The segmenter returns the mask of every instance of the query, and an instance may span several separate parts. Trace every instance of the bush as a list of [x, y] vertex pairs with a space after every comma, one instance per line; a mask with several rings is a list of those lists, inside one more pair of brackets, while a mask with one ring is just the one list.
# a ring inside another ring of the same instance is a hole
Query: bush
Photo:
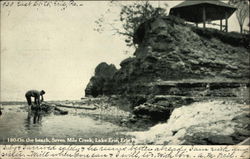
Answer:
[[225, 43], [229, 44], [233, 46], [242, 46], [248, 49], [250, 49], [249, 42], [250, 38], [249, 35], [243, 35], [239, 33], [233, 32], [228, 33], [220, 31], [216, 29], [206, 28], [200, 28], [192, 27], [192, 30], [196, 33], [201, 36], [209, 39], [214, 38], [216, 38], [220, 40]]

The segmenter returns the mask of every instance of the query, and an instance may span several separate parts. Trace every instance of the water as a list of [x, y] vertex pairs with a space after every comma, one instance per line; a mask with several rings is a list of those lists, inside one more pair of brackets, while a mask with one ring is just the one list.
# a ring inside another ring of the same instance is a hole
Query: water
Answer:
[[[217, 101], [207, 101], [194, 103], [190, 105], [181, 107], [175, 109], [167, 122], [155, 125], [147, 131], [140, 131], [140, 132], [123, 127], [115, 123], [119, 121], [119, 116], [125, 118], [130, 115], [116, 108], [109, 108], [105, 110], [98, 109], [94, 110], [66, 109], [70, 113], [67, 115], [57, 115], [52, 113], [48, 115], [44, 114], [36, 114], [28, 112], [23, 105], [10, 105], [4, 106], [3, 114], [0, 117], [0, 144], [7, 141], [8, 138], [54, 138], [60, 139], [71, 138], [78, 138], [87, 139], [83, 142], [78, 141], [73, 143], [66, 142], [52, 143], [34, 143], [37, 144], [104, 144], [160, 144], [177, 145], [185, 143], [198, 143], [196, 136], [207, 138], [214, 135], [223, 136], [229, 136], [238, 130], [247, 131], [247, 127], [245, 125], [246, 116], [249, 112], [249, 105], [236, 103], [228, 101], [219, 100]], [[114, 139], [128, 138], [128, 142], [123, 143], [121, 142], [99, 141], [92, 142], [86, 141], [89, 139], [93, 140], [96, 139], [104, 140], [109, 138]], [[9, 144], [30, 144], [23, 142], [7, 142]]]
[[[111, 138], [122, 138], [127, 137], [121, 132], [128, 131], [127, 128], [122, 127], [103, 120], [94, 115], [92, 110], [88, 110], [90, 115], [85, 115], [87, 114], [86, 110], [64, 109], [69, 111], [69, 115], [57, 115], [52, 113], [48, 115], [40, 112], [38, 113], [31, 112], [29, 111], [21, 105], [7, 105], [2, 108], [4, 108], [3, 113], [0, 117], [0, 143], [6, 143], [8, 138], [52, 138], [56, 138], [65, 139], [70, 137], [87, 139], [92, 138], [104, 139]], [[81, 144], [89, 144], [87, 141], [86, 143], [79, 143]], [[106, 144], [115, 144], [107, 142]], [[74, 144], [79, 144], [78, 142]], [[95, 144], [100, 144], [99, 142]]]

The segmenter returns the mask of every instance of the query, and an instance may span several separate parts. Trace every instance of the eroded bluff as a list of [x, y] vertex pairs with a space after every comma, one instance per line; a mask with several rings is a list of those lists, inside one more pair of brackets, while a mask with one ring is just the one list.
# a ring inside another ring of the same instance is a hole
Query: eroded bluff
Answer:
[[249, 79], [250, 75], [249, 60], [249, 36], [236, 33], [227, 33], [214, 29], [209, 29], [197, 28], [179, 19], [169, 16], [165, 17], [158, 17], [141, 24], [135, 33], [134, 38], [134, 42], [138, 47], [134, 53], [134, 57], [130, 57], [124, 60], [120, 63], [120, 70], [112, 69], [113, 71], [108, 77], [97, 82], [99, 78], [98, 75], [92, 77], [85, 91], [86, 96], [111, 95], [119, 95], [128, 99], [132, 104], [134, 113], [139, 116], [147, 116], [157, 121], [167, 119], [174, 108], [197, 101], [209, 98], [227, 98], [240, 100], [242, 102], [249, 102]]

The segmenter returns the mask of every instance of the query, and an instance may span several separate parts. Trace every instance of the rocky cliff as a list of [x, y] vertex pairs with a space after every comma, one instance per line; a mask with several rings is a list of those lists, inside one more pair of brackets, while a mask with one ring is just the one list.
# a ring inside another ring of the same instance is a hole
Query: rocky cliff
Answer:
[[96, 97], [99, 95], [104, 95], [111, 94], [108, 92], [113, 90], [112, 79], [113, 81], [113, 76], [117, 71], [116, 67], [112, 64], [108, 65], [107, 63], [103, 62], [102, 61], [95, 69], [95, 73], [93, 77], [91, 77], [90, 81], [87, 86], [85, 90], [85, 96], [91, 96]]
[[[147, 116], [157, 121], [162, 120], [166, 120], [170, 115], [174, 108], [197, 101], [214, 98], [226, 98], [235, 99], [241, 102], [249, 102], [249, 79], [250, 75], [249, 54], [249, 36], [243, 35], [236, 33], [227, 33], [219, 31], [215, 29], [208, 29], [198, 28], [186, 23], [180, 19], [170, 16], [165, 17], [158, 17], [141, 24], [135, 33], [134, 38], [134, 42], [137, 46], [134, 56], [126, 59], [120, 63], [121, 67], [119, 70], [114, 70], [112, 74], [100, 85], [95, 85], [97, 76], [92, 77], [85, 91], [87, 95], [97, 96], [100, 95], [120, 95], [127, 98], [131, 102], [134, 112], [137, 116]], [[95, 90], [92, 88], [98, 88], [95, 93], [88, 90]]]

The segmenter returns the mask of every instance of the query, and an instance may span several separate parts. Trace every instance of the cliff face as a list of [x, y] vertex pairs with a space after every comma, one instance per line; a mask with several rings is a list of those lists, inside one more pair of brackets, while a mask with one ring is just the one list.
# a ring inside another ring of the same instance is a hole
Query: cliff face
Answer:
[[[159, 17], [146, 22], [139, 27], [134, 36], [134, 41], [138, 46], [133, 56], [121, 62], [121, 69], [115, 71], [114, 76], [104, 83], [112, 83], [112, 87], [106, 87], [107, 89], [98, 93], [106, 95], [115, 94], [133, 96], [134, 104], [138, 105], [144, 102], [136, 103], [140, 100], [145, 101], [144, 97], [150, 95], [174, 95], [182, 93], [191, 95], [195, 94], [179, 89], [187, 87], [192, 88], [197, 88], [199, 92], [205, 91], [209, 87], [211, 82], [217, 85], [214, 89], [221, 87], [227, 89], [227, 86], [231, 88], [231, 83], [236, 82], [233, 88], [244, 87], [248, 87], [250, 74], [249, 71], [249, 37], [244, 37], [236, 33], [226, 33], [213, 29], [205, 29], [199, 28], [186, 24], [181, 20], [169, 16], [167, 17]], [[93, 80], [92, 78], [86, 90], [88, 96], [91, 94], [88, 90], [92, 87]], [[184, 83], [182, 87], [176, 87], [178, 81]], [[215, 91], [209, 91], [208, 96], [216, 95]], [[190, 83], [200, 83], [200, 86], [190, 85]], [[223, 86], [219, 85], [225, 82], [229, 82]], [[229, 92], [228, 92], [229, 96], [235, 96]], [[171, 81], [175, 81], [174, 87]], [[140, 99], [134, 99], [136, 95]], [[185, 82], [188, 84], [185, 87]]]
[[[244, 133], [250, 126], [243, 122], [250, 117], [243, 114], [238, 114], [231, 111], [233, 106], [238, 112], [238, 104], [246, 105], [249, 101], [250, 54], [249, 35], [241, 35], [237, 33], [226, 33], [213, 29], [207, 29], [199, 28], [186, 24], [181, 20], [169, 16], [167, 17], [159, 17], [146, 22], [139, 27], [134, 36], [134, 43], [138, 45], [133, 57], [127, 58], [120, 63], [121, 68], [113, 73], [111, 78], [108, 78], [103, 85], [98, 86], [99, 89], [103, 89], [106, 91], [100, 91], [96, 94], [113, 95], [121, 95], [130, 101], [134, 115], [133, 119], [129, 120], [134, 123], [139, 119], [153, 123], [154, 124], [160, 121], [168, 121], [170, 128], [174, 126], [176, 112], [180, 118], [179, 123], [194, 119], [188, 127], [181, 127], [171, 132], [158, 143], [169, 143], [182, 144], [183, 139], [186, 144], [236, 144], [250, 136], [248, 132]], [[226, 134], [220, 133], [232, 122], [240, 123], [239, 127], [230, 127], [230, 133]], [[195, 133], [190, 136], [188, 132], [194, 132], [200, 128], [196, 122], [204, 122], [204, 131]], [[229, 110], [230, 117], [222, 126], [215, 123], [223, 120], [227, 117], [226, 110]], [[95, 80], [91, 79], [90, 83], [87, 87], [86, 91], [96, 86]], [[213, 133], [206, 129], [207, 125], [213, 125], [215, 129], [210, 128]], [[224, 104], [223, 101], [229, 101], [237, 104]], [[222, 103], [210, 103], [211, 99]], [[95, 95], [89, 91], [88, 95]], [[218, 138], [221, 138], [221, 142], [217, 142]], [[208, 102], [208, 106], [202, 102]], [[167, 141], [168, 136], [172, 139]], [[166, 124], [163, 128], [167, 130]], [[154, 137], [150, 143], [156, 139]], [[96, 76], [91, 78], [97, 78]]]
[[[134, 41], [138, 46], [133, 57], [127, 58], [120, 63], [121, 69], [114, 71], [112, 75], [103, 82], [94, 82], [98, 76], [94, 76], [87, 87], [86, 94], [95, 96], [100, 95], [121, 95], [126, 97], [131, 103], [134, 108], [134, 113], [139, 116], [148, 116], [154, 120], [166, 120], [174, 109], [183, 105], [209, 98], [224, 98], [228, 97], [247, 102], [249, 101], [249, 79], [250, 75], [249, 52], [249, 38], [236, 33], [226, 33], [213, 29], [207, 29], [199, 28], [186, 24], [182, 20], [167, 16], [169, 17], [159, 17], [146, 22], [141, 25], [135, 33], [134, 37]], [[98, 90], [96, 94], [87, 91], [87, 90]], [[103, 83], [98, 85], [94, 83]]]
[[[159, 18], [151, 21], [143, 25], [144, 29], [136, 36], [139, 47], [135, 52], [136, 57], [125, 60], [121, 63], [122, 68], [114, 75], [117, 83], [131, 84], [144, 82], [146, 83], [156, 81], [185, 80], [192, 79], [220, 81], [237, 80], [241, 81], [249, 78], [249, 53], [246, 47], [246, 42], [232, 42], [237, 40], [232, 36], [227, 37], [225, 32], [217, 35], [218, 31], [214, 30], [204, 30], [188, 26], [180, 21], [167, 17], [165, 18]], [[232, 44], [239, 45], [237, 46], [232, 46]], [[221, 39], [225, 40], [223, 43]]]

